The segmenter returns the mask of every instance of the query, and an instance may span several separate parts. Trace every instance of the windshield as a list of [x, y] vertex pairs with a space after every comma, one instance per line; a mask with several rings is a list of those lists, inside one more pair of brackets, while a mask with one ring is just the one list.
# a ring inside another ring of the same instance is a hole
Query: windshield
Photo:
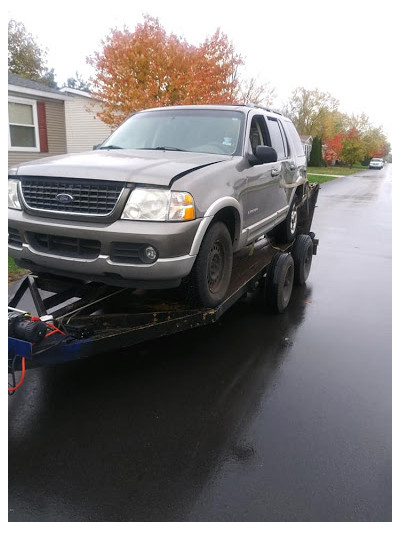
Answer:
[[370, 161], [377, 162], [382, 162], [383, 160], [378, 158], [374, 158]]
[[229, 155], [240, 155], [241, 149], [245, 115], [241, 112], [232, 110], [175, 109], [173, 110], [166, 110], [143, 112], [134, 115], [125, 121], [103, 144], [101, 148], [111, 147], [116, 148], [153, 150], [171, 150]]

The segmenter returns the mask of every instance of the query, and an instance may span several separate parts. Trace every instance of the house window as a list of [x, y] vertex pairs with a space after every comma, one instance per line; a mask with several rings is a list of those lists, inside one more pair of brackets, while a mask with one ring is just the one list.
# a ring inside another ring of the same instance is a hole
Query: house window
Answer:
[[39, 142], [39, 133], [36, 101], [26, 99], [10, 97], [8, 103], [9, 127], [9, 150], [14, 151], [40, 151]]

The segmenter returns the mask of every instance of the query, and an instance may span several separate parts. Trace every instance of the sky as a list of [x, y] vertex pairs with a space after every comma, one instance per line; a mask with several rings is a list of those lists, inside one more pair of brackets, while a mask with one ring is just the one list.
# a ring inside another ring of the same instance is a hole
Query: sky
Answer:
[[390, 137], [393, 131], [394, 77], [393, 70], [394, 2], [387, 0], [374, 1], [346, 0], [327, 2], [320, 0], [254, 0], [250, 3], [203, 0], [197, 3], [174, 0], [148, 0], [141, 2], [122, 0], [79, 0], [73, 0], [63, 3], [46, 0], [14, 0], [8, 7], [8, 16], [22, 22], [42, 47], [47, 49], [48, 68], [54, 68], [57, 82], [60, 86], [77, 71], [86, 78], [95, 73], [85, 59], [101, 48], [101, 40], [105, 38], [113, 27], [122, 28], [124, 24], [133, 31], [138, 22], [142, 22], [144, 12], [158, 18], [165, 29], [185, 38], [191, 44], [198, 44], [220, 27], [233, 43], [235, 48], [245, 59], [245, 73], [271, 85], [277, 91], [274, 106], [279, 109], [297, 86], [328, 92], [338, 99], [342, 112], [359, 114], [365, 112], [375, 126], [383, 125], [384, 132]]
[[373, 1], [367, 0], [336, 0], [332, 2], [321, 0], [254, 0], [250, 3], [207, 0], [196, 2], [172, 0], [148, 0], [141, 2], [122, 0], [69, 0], [63, 3], [46, 0], [15, 0], [8, 3], [8, 17], [22, 22], [41, 47], [47, 49], [48, 68], [54, 68], [57, 82], [60, 86], [77, 71], [86, 79], [95, 73], [86, 63], [86, 58], [101, 48], [101, 40], [107, 36], [113, 27], [122, 28], [124, 24], [132, 31], [145, 13], [158, 18], [165, 29], [185, 38], [189, 43], [197, 45], [215, 32], [219, 26], [245, 60], [246, 75], [253, 76], [275, 88], [277, 96], [273, 105], [277, 110], [297, 86], [328, 92], [340, 101], [340, 110], [349, 114], [365, 112], [375, 126], [382, 125], [389, 140], [394, 132], [393, 108], [394, 102], [394, 60], [393, 47], [395, 2], [388, 0]]

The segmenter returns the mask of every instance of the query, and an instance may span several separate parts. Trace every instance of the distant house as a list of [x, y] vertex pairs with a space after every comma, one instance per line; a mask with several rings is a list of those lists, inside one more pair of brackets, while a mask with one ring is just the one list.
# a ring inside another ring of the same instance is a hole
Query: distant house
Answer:
[[65, 116], [66, 130], [67, 152], [78, 152], [92, 149], [94, 145], [101, 143], [111, 134], [112, 129], [98, 118], [95, 114], [101, 110], [101, 105], [100, 101], [94, 98], [87, 92], [75, 89], [65, 87], [60, 89], [61, 93], [69, 97], [65, 102]]
[[309, 162], [310, 156], [312, 145], [313, 137], [310, 135], [300, 135], [300, 138], [303, 145], [304, 152], [307, 158], [307, 162], [308, 160]]
[[9, 166], [44, 157], [62, 154], [67, 152], [65, 124], [65, 101], [67, 96], [58, 90], [27, 79], [15, 74], [8, 74], [8, 127], [9, 135], [8, 146]]
[[95, 145], [105, 140], [111, 133], [111, 128], [102, 122], [96, 115], [100, 108], [100, 102], [92, 97], [86, 92], [68, 88], [58, 89], [51, 88], [38, 82], [27, 79], [18, 75], [8, 73], [8, 128], [9, 134], [8, 149], [9, 167], [39, 158], [89, 150]]

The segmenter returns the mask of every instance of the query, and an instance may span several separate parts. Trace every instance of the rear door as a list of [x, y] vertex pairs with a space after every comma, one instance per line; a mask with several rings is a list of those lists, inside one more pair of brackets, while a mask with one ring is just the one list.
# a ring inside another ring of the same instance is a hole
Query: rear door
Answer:
[[279, 186], [281, 194], [279, 196], [280, 206], [280, 210], [288, 206], [288, 202], [290, 197], [291, 189], [285, 189], [285, 185], [293, 183], [296, 179], [296, 171], [295, 154], [291, 153], [286, 135], [281, 122], [278, 118], [269, 116], [267, 119], [267, 125], [272, 147], [277, 151], [278, 159], [280, 166]]

